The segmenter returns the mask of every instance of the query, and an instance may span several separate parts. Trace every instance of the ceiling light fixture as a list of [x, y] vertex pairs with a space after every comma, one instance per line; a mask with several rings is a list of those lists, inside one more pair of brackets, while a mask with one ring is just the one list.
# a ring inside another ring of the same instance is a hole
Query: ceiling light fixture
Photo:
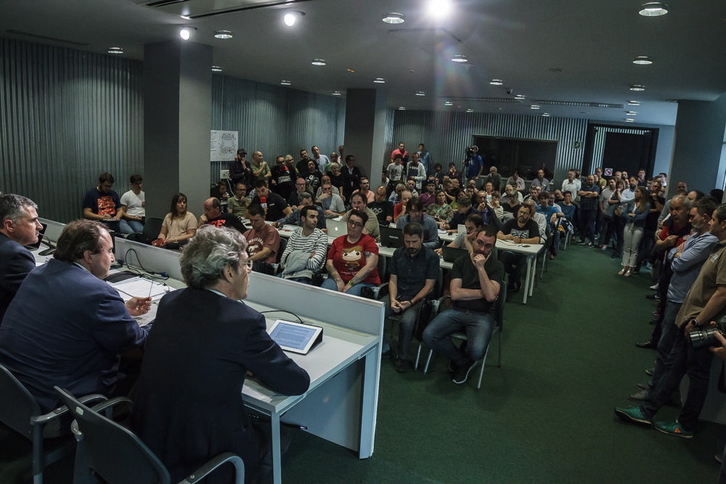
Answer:
[[499, 86], [503, 85], [503, 81], [504, 80], [495, 78], [490, 80], [490, 85]]
[[453, 106], [453, 102], [451, 101], [447, 101], [443, 104], [446, 106]]
[[626, 111], [626, 115], [629, 116], [633, 116], [637, 115], [637, 112], [630, 110], [632, 111]]
[[518, 94], [514, 96], [515, 100], [524, 100], [526, 98], [525, 95], [521, 94]]
[[404, 111], [407, 109], [403, 106], [401, 106], [397, 109], [400, 111]]
[[197, 30], [196, 29], [195, 27], [188, 27], [188, 26], [180, 29], [179, 34], [181, 38], [181, 39], [186, 40], [185, 41], [190, 39], [192, 35], [193, 31]]
[[415, 94], [417, 96], [423, 97], [427, 95], [426, 94], [424, 91], [416, 91]]
[[653, 61], [649, 56], [643, 55], [638, 55], [631, 61], [635, 64], [640, 65], [649, 65], [653, 63]]
[[403, 14], [396, 12], [388, 12], [382, 19], [383, 23], [391, 24], [395, 25], [404, 23], [405, 20]]
[[385, 84], [385, 80], [384, 79], [379, 77], [374, 79], [373, 82], [379, 84]]
[[292, 81], [283, 79], [284, 80], [281, 80], [280, 84], [284, 86], [290, 86]]
[[305, 13], [300, 11], [289, 11], [284, 14], [283, 19], [284, 23], [289, 27], [294, 26], [297, 22], [301, 20]]
[[661, 2], [654, 1], [652, 2], [647, 2], [642, 5], [639, 14], [643, 16], [649, 17], [666, 15], [668, 12], [668, 7], [665, 3]]
[[469, 61], [465, 55], [457, 54], [451, 58], [452, 63], [453, 62], [460, 63], [465, 63]]
[[214, 72], [222, 72], [222, 70], [221, 66], [213, 65], [211, 69]]
[[232, 31], [228, 30], [216, 30], [214, 34], [214, 37], [218, 39], [225, 40], [233, 38], [233, 34]]
[[335, 91], [332, 91], [332, 95], [335, 96], [342, 96], [341, 91], [337, 90], [333, 90]]
[[635, 121], [634, 120], [633, 118], [625, 118], [625, 122], [631, 123]]
[[448, 16], [452, 8], [450, 0], [429, 0], [427, 7], [428, 13], [429, 15], [438, 19]]
[[473, 113], [474, 111], [474, 109], [470, 108], [469, 108], [465, 111], [468, 113]]
[[121, 47], [109, 47], [107, 53], [110, 54], [117, 54], [115, 55], [123, 54], [124, 52], [123, 48]]
[[532, 110], [538, 110], [540, 109], [540, 105], [534, 104], [532, 104], [531, 107]]
[[323, 59], [321, 59], [317, 58], [312, 61], [311, 64], [317, 66], [324, 66], [326, 65], [326, 61]]
[[632, 84], [629, 89], [632, 91], [639, 91], [637, 92], [643, 91], [645, 90], [645, 86], [641, 84]]
[[627, 101], [627, 104], [631, 106], [639, 106], [640, 104], [640, 102], [635, 100], [631, 100]]
[[546, 112], [541, 115], [544, 117], [550, 117], [550, 113], [549, 113]]

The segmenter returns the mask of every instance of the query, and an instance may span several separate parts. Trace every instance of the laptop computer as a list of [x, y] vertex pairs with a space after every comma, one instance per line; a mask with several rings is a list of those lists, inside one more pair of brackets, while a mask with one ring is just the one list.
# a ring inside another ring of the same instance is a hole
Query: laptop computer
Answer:
[[380, 227], [380, 237], [381, 245], [385, 247], [394, 248], [404, 247], [404, 241], [403, 230], [398, 228], [394, 228], [381, 225]]
[[468, 251], [465, 249], [446, 246], [442, 246], [442, 255], [445, 262], [454, 262], [458, 258], [464, 255], [468, 255]]
[[330, 219], [326, 219], [326, 227], [328, 231], [328, 235], [336, 237], [347, 234], [347, 221]]

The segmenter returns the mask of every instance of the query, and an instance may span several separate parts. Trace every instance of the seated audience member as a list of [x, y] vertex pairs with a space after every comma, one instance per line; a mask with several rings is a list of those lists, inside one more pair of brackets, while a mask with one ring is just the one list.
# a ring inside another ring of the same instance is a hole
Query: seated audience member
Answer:
[[427, 213], [435, 219], [439, 228], [443, 228], [447, 227], [449, 222], [453, 216], [454, 209], [446, 202], [448, 202], [446, 194], [443, 190], [439, 190], [436, 194], [435, 203], [428, 206]]
[[[467, 217], [464, 223], [466, 231], [462, 233], [457, 233], [456, 237], [446, 246], [448, 247], [465, 249], [471, 252], [473, 247], [473, 240], [479, 228], [483, 227], [484, 225], [481, 215], [473, 213]], [[437, 249], [436, 252], [440, 254], [442, 253], [442, 249]]]
[[[531, 220], [531, 210], [526, 206], [521, 206], [516, 219], [512, 219], [505, 223], [497, 234], [497, 238], [501, 240], [507, 240], [519, 244], [535, 244], [540, 243], [539, 230], [537, 223]], [[526, 256], [502, 249], [499, 253], [499, 258], [502, 262], [508, 274], [508, 290], [516, 292], [521, 288], [521, 271], [526, 262]]]
[[[423, 333], [423, 340], [431, 349], [441, 354], [450, 360], [454, 383], [459, 384], [465, 383], [474, 364], [484, 356], [488, 346], [496, 323], [494, 317], [495, 303], [499, 295], [504, 275], [503, 265], [492, 253], [496, 243], [496, 231], [491, 227], [483, 227], [476, 233], [473, 250], [470, 254], [460, 257], [452, 265], [450, 287], [452, 306], [438, 315], [426, 328]], [[451, 334], [457, 332], [466, 332], [468, 340], [464, 350], [455, 346], [451, 340]]]
[[536, 204], [539, 196], [539, 194], [542, 190], [541, 187], [532, 185], [530, 188], [530, 191], [528, 195], [523, 198], [522, 202], [529, 200], [534, 200]]
[[133, 317], [147, 313], [151, 306], [151, 298], [132, 298], [126, 303], [112, 286], [104, 281], [114, 260], [112, 238], [107, 228], [101, 223], [89, 220], [75, 220], [66, 225], [58, 240], [54, 258], [29, 274], [8, 308], [0, 328], [0, 360], [37, 400], [43, 413], [58, 407], [59, 397], [53, 388], [56, 385], [78, 396], [96, 393], [107, 395], [127, 394], [133, 379], [118, 380], [119, 354], [141, 346], [145, 342], [149, 326], [140, 327]]
[[244, 226], [238, 217], [222, 211], [222, 206], [220, 200], [214, 197], [210, 197], [203, 203], [204, 213], [199, 220], [199, 226], [208, 224], [217, 227], [221, 227], [226, 226], [234, 228], [240, 232], [244, 232], [245, 228]]
[[462, 174], [461, 173], [457, 168], [455, 163], [450, 161], [448, 169], [447, 174], [452, 181], [456, 180], [460, 183], [462, 178]]
[[[525, 183], [524, 179], [519, 176], [519, 172], [516, 168], [512, 175], [506, 180], [506, 185], [512, 186], [515, 190], [521, 194], [525, 189]], [[507, 192], [509, 191], [505, 189]]]
[[492, 183], [492, 187], [491, 191], [500, 191], [503, 187], [503, 181], [502, 177], [498, 172], [497, 166], [491, 166], [489, 170], [489, 174], [486, 176], [479, 179], [485, 188], [487, 183]]
[[367, 203], [364, 197], [360, 193], [356, 193], [351, 196], [351, 210], [350, 210], [344, 214], [341, 220], [347, 221], [352, 211], [356, 210], [360, 212], [365, 212], [367, 216], [363, 233], [370, 235], [378, 242], [380, 238], [380, 230], [378, 221], [374, 213], [367, 207]]
[[458, 231], [458, 225], [463, 224], [468, 216], [472, 214], [479, 213], [472, 208], [471, 198], [465, 195], [461, 195], [457, 201], [458, 206], [447, 226], [448, 230], [453, 231]]
[[425, 209], [436, 201], [436, 180], [428, 180], [425, 184], [426, 191], [423, 193], [419, 197], [423, 204]]
[[249, 260], [255, 263], [254, 269], [265, 272], [264, 267], [261, 263], [271, 264], [276, 262], [280, 244], [280, 236], [277, 230], [273, 227], [265, 222], [265, 213], [264, 208], [259, 205], [251, 205], [248, 211], [249, 218], [252, 228], [244, 233], [248, 245], [246, 250], [249, 256]]
[[557, 256], [559, 250], [559, 245], [561, 236], [558, 228], [561, 220], [564, 216], [564, 213], [554, 206], [549, 204], [552, 195], [547, 192], [541, 192], [539, 196], [539, 204], [536, 208], [536, 212], [544, 216], [552, 235], [552, 243], [549, 249], [550, 253], [548, 258], [553, 259]]
[[407, 189], [403, 189], [400, 194], [400, 202], [395, 204], [393, 208], [393, 219], [394, 223], [398, 222], [399, 218], [406, 214], [406, 207], [408, 203], [413, 197], [411, 191]]
[[323, 193], [322, 189], [323, 185], [330, 184], [331, 186], [331, 193], [340, 196], [340, 193], [338, 188], [332, 184], [330, 175], [326, 174], [321, 177], [321, 184], [316, 193], [314, 194], [315, 200], [319, 199]]
[[42, 225], [38, 222], [37, 206], [33, 201], [23, 196], [12, 194], [0, 195], [0, 325], [7, 308], [28, 274], [36, 267], [33, 255], [24, 246], [37, 243]]
[[132, 175], [130, 178], [131, 189], [123, 194], [120, 199], [121, 204], [123, 211], [123, 217], [120, 223], [123, 233], [130, 233], [124, 231], [123, 225], [127, 224], [131, 233], [142, 233], [144, 229], [145, 213], [145, 192], [142, 190], [143, 186], [143, 178], [139, 175]]
[[489, 196], [486, 191], [478, 191], [473, 202], [473, 209], [481, 215], [485, 225], [490, 225], [494, 227], [498, 230], [501, 224], [493, 209], [488, 201]]
[[444, 176], [448, 176], [443, 172], [443, 166], [439, 163], [434, 163], [433, 168], [434, 172], [428, 176], [432, 176], [435, 178], [437, 185], [437, 189], [440, 188], [440, 187], [443, 183]]
[[413, 179], [410, 179], [406, 181], [406, 189], [410, 191], [412, 195], [412, 197], [417, 197], [419, 196], [419, 192]]
[[210, 196], [218, 199], [221, 206], [222, 212], [227, 213], [228, 202], [230, 195], [229, 196], [227, 181], [225, 180], [220, 180], [217, 184], [210, 189]]
[[502, 198], [501, 201], [504, 211], [512, 213], [516, 213], [523, 200], [522, 194], [510, 185], [505, 186], [505, 194]]
[[389, 225], [393, 220], [393, 203], [386, 199], [386, 187], [382, 185], [376, 189], [374, 202], [369, 203], [367, 206], [375, 215], [380, 225]]
[[[269, 454], [269, 441], [261, 427], [250, 420], [241, 395], [246, 375], [250, 374], [276, 394], [301, 395], [309, 388], [310, 379], [306, 371], [293, 362], [267, 334], [265, 317], [241, 301], [248, 295], [249, 267], [245, 251], [245, 241], [240, 233], [232, 229], [203, 227], [181, 255], [180, 266], [187, 287], [166, 295], [160, 302], [156, 319], [146, 347], [133, 411], [132, 428], [169, 470], [173, 482], [180, 481], [202, 463], [223, 452], [238, 454], [244, 461], [246, 482], [255, 481], [262, 457]], [[232, 482], [232, 466], [226, 465], [212, 474], [222, 482]]]
[[[88, 191], [85, 196], [83, 203], [83, 218], [103, 222], [111, 231], [121, 232], [121, 228], [120, 222], [123, 216], [123, 212], [119, 196], [112, 188], [115, 180], [113, 176], [108, 172], [104, 172], [99, 177], [99, 183], [97, 187]], [[125, 223], [125, 228], [129, 234], [133, 232], [129, 226]]]
[[370, 190], [370, 182], [368, 178], [363, 175], [360, 179], [359, 189], [353, 191], [353, 194], [358, 193], [362, 194], [365, 198], [367, 203], [374, 201], [375, 197], [374, 192]]
[[436, 221], [430, 216], [425, 214], [423, 204], [419, 198], [413, 198], [406, 204], [406, 213], [399, 218], [397, 222], [397, 227], [402, 229], [410, 223], [416, 223], [423, 227], [423, 245], [428, 248], [435, 249], [439, 246], [438, 231]]
[[170, 211], [165, 217], [163, 221], [161, 230], [156, 240], [152, 242], [152, 245], [161, 247], [176, 248], [188, 242], [188, 239], [194, 236], [198, 226], [196, 217], [192, 213], [187, 211], [187, 197], [182, 193], [176, 193], [172, 198]]
[[540, 243], [545, 244], [548, 238], [548, 224], [546, 218], [543, 214], [537, 212], [537, 205], [535, 200], [528, 200], [522, 205], [529, 208], [530, 212], [530, 219], [537, 223], [538, 228], [539, 232]]
[[345, 206], [341, 197], [333, 192], [334, 187], [329, 183], [324, 183], [321, 187], [321, 194], [317, 197], [316, 202], [319, 204], [323, 211], [321, 213], [319, 218], [323, 221], [323, 227], [325, 218], [333, 218], [342, 215], [345, 211]]
[[[347, 214], [347, 234], [336, 238], [331, 245], [327, 255], [326, 268], [329, 276], [322, 285], [323, 288], [358, 296], [363, 287], [373, 287], [381, 283], [377, 268], [379, 255], [378, 247], [374, 238], [364, 232], [364, 228], [369, 219], [369, 215], [364, 211], [355, 209]], [[359, 194], [353, 194], [353, 200], [363, 199]]]
[[306, 190], [310, 193], [316, 193], [317, 189], [320, 187], [323, 174], [319, 171], [317, 163], [313, 160], [309, 160], [307, 164], [307, 170], [300, 176], [304, 176], [306, 183]]
[[295, 231], [290, 237], [286, 247], [281, 256], [280, 263], [284, 269], [282, 273], [283, 278], [306, 284], [310, 284], [314, 273], [318, 272], [322, 269], [326, 259], [327, 251], [327, 235], [317, 227], [319, 218], [324, 220], [315, 206], [305, 206], [300, 209], [301, 228]]
[[499, 191], [493, 191], [491, 197], [491, 201], [489, 205], [492, 210], [500, 223], [500, 226], [504, 215], [504, 210], [501, 204], [501, 197]]
[[247, 193], [247, 186], [243, 183], [238, 183], [235, 187], [235, 191], [234, 196], [228, 200], [228, 212], [233, 215], [239, 218], [247, 218], [247, 213], [250, 203], [246, 197]]
[[[255, 184], [255, 189], [256, 193], [250, 204], [258, 204], [264, 208], [266, 212], [266, 220], [271, 221], [275, 221], [292, 213], [292, 209], [281, 196], [269, 190], [267, 183], [261, 180]], [[315, 163], [311, 159], [311, 163]]]
[[432, 291], [439, 275], [439, 256], [423, 245], [423, 230], [420, 224], [410, 223], [403, 227], [404, 246], [396, 249], [390, 260], [389, 294], [384, 301], [386, 305], [386, 317], [396, 314], [401, 315], [401, 319], [399, 327], [399, 349], [395, 362], [396, 371], [405, 372], [412, 368], [412, 363], [408, 356], [408, 352], [420, 307], [424, 300]]
[[395, 205], [401, 202], [401, 194], [406, 188], [405, 184], [403, 183], [400, 183], [396, 184], [395, 188], [390, 194], [388, 200], [392, 202]]
[[[323, 212], [322, 208], [312, 203], [312, 198], [310, 194], [305, 192], [299, 196], [300, 203], [299, 208], [295, 210], [287, 216], [280, 219], [275, 222], [274, 226], [293, 225], [302, 226], [303, 222], [301, 212], [302, 208], [309, 206], [313, 207], [319, 213]], [[321, 229], [326, 229], [325, 219], [322, 217], [318, 217], [317, 223], [317, 227]]]
[[299, 205], [299, 195], [304, 192], [305, 192], [307, 187], [306, 182], [304, 178], [298, 177], [295, 182], [295, 189], [290, 195], [287, 200], [289, 206], [294, 209]]

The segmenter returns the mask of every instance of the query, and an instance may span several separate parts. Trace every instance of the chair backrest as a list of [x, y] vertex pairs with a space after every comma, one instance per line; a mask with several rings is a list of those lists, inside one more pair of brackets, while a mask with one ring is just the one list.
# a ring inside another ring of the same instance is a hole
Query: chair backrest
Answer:
[[31, 417], [41, 415], [41, 410], [39, 405], [35, 399], [19, 380], [4, 366], [0, 364], [0, 421], [9, 427], [22, 434], [32, 440], [32, 436], [33, 428], [31, 422]]
[[82, 434], [82, 443], [90, 461], [89, 466], [110, 484], [125, 484], [129, 483], [140, 484], [170, 484], [170, 476], [166, 468], [153, 453], [137, 436], [127, 429], [94, 411], [80, 402], [70, 393], [62, 389], [54, 387], [75, 419]]
[[280, 237], [279, 251], [276, 254], [276, 263], [280, 264], [281, 258], [283, 253], [286, 248], [288, 242], [288, 238]]
[[494, 317], [498, 327], [501, 332], [503, 330], [504, 312], [504, 308], [507, 296], [507, 284], [503, 282], [500, 285], [500, 292], [497, 300], [495, 304], [495, 310]]

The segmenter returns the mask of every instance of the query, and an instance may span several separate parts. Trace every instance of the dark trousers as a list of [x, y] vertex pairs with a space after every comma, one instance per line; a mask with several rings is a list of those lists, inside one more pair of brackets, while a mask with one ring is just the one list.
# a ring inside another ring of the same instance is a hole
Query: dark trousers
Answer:
[[504, 250], [499, 253], [499, 259], [504, 266], [504, 268], [508, 275], [508, 283], [510, 288], [516, 283], [520, 283], [521, 279], [521, 273], [523, 268], [526, 264], [526, 260], [525, 256]]
[[584, 241], [587, 237], [594, 245], [595, 241], [596, 229], [597, 209], [592, 210], [580, 210], [581, 218], [581, 228], [582, 226], [581, 239]]

